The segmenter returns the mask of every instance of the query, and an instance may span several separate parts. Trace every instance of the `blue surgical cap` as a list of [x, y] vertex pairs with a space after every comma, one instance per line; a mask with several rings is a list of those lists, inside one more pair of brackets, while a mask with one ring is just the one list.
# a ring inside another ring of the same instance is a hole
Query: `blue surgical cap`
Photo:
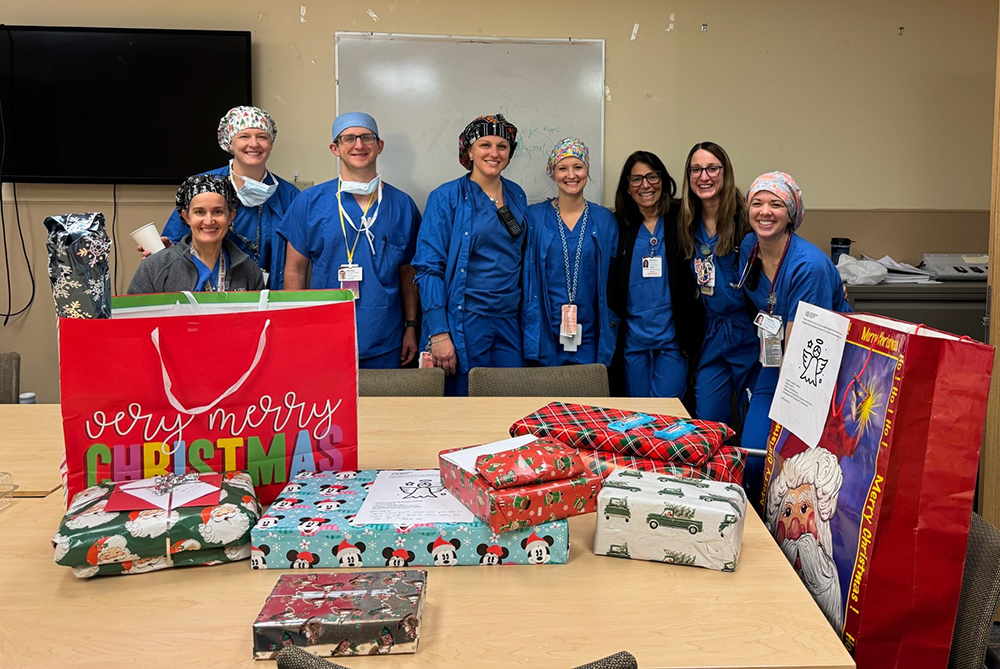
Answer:
[[362, 112], [348, 112], [338, 116], [335, 120], [332, 126], [332, 136], [335, 141], [345, 129], [353, 127], [362, 127], [368, 129], [377, 136], [379, 135], [377, 124], [374, 118], [369, 114]]

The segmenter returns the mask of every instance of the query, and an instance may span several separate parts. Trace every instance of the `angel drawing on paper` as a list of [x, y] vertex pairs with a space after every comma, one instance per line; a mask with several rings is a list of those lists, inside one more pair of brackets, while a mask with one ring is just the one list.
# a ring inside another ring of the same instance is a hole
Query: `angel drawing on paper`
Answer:
[[823, 340], [818, 338], [817, 339], [808, 341], [802, 353], [802, 359], [804, 368], [799, 378], [816, 387], [820, 381], [819, 378], [829, 361], [827, 358], [821, 358]]

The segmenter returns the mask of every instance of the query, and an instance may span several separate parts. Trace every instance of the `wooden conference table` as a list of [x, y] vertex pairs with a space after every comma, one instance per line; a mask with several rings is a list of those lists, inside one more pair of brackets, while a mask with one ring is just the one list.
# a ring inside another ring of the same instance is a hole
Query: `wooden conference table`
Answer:
[[[853, 661], [755, 514], [749, 513], [738, 568], [734, 573], [594, 556], [592, 551], [595, 517], [590, 515], [570, 519], [572, 548], [567, 566], [431, 567], [419, 651], [413, 655], [336, 658], [347, 667], [572, 667], [625, 649], [635, 654], [641, 667], [854, 667]], [[64, 510], [61, 490], [42, 498], [15, 500], [0, 513], [0, 666], [7, 667], [219, 667], [270, 667], [275, 663], [251, 659], [251, 626], [281, 570], [250, 570], [248, 561], [204, 568], [171, 569], [135, 576], [76, 579], [68, 568], [55, 566], [50, 542]], [[537, 398], [362, 398], [360, 405], [360, 464], [362, 468], [436, 468], [439, 449], [504, 438], [511, 423], [547, 402]], [[26, 482], [38, 472], [45, 475], [30, 487], [58, 486], [62, 441], [59, 405], [0, 406], [0, 469]], [[589, 403], [663, 413], [683, 413], [676, 400], [600, 399]], [[35, 452], [26, 457], [18, 432], [29, 435]], [[48, 469], [36, 472], [39, 461]]]

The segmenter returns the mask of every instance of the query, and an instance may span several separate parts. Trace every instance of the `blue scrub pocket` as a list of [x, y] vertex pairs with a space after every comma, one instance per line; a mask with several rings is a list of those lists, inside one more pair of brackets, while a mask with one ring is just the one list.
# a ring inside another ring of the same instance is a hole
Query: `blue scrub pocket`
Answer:
[[379, 252], [376, 256], [373, 263], [379, 282], [384, 286], [389, 287], [394, 285], [398, 286], [399, 281], [398, 272], [398, 267], [402, 264], [405, 253], [405, 247], [396, 245], [384, 239], [381, 249], [376, 245]]

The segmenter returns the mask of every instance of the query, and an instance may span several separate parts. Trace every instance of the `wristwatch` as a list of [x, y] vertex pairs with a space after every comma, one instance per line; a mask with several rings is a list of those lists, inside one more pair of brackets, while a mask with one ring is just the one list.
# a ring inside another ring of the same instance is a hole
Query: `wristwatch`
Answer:
[[414, 320], [405, 320], [404, 323], [404, 329], [409, 328], [417, 328], [419, 324], [418, 321]]

